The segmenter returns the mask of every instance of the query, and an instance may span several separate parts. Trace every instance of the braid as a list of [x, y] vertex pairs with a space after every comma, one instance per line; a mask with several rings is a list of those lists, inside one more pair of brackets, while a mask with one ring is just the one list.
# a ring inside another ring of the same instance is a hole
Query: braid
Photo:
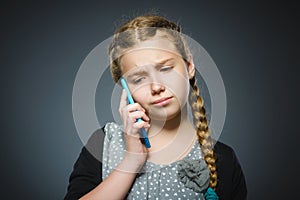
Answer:
[[138, 29], [142, 28], [155, 27], [159, 28], [159, 27], [172, 30], [179, 32], [181, 31], [179, 26], [176, 24], [160, 16], [152, 15], [143, 15], [145, 16], [141, 16], [137, 17], [133, 20], [127, 22], [120, 27], [114, 32], [116, 33], [120, 33], [125, 31], [129, 29], [134, 29], [138, 28]]
[[204, 155], [204, 159], [206, 162], [210, 171], [210, 187], [214, 189], [215, 191], [217, 183], [217, 179], [216, 160], [213, 148], [213, 142], [211, 138], [210, 133], [208, 126], [208, 122], [206, 116], [206, 112], [204, 107], [202, 98], [199, 95], [199, 90], [196, 83], [196, 80], [195, 75], [190, 81], [192, 88], [189, 99], [190, 103], [193, 113], [193, 122], [197, 129], [198, 140], [200, 144], [201, 149]]

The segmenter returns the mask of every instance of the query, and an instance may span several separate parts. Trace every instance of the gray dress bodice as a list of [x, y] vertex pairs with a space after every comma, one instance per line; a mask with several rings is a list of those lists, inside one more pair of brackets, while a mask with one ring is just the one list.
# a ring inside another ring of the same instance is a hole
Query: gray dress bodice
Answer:
[[[204, 199], [203, 194], [198, 192], [194, 191], [183, 184], [178, 177], [178, 165], [180, 160], [167, 165], [161, 165], [146, 161], [141, 172], [137, 174], [136, 178], [128, 194], [127, 199], [139, 199], [160, 200], [169, 199], [167, 200], [182, 199], [186, 200], [189, 199]], [[122, 128], [118, 125], [114, 123], [107, 123], [104, 129], [105, 131], [105, 136], [103, 150], [102, 177], [103, 180], [112, 172], [121, 161], [123, 157], [125, 150], [125, 143]], [[198, 142], [195, 143], [190, 151], [183, 159], [197, 160], [202, 159], [200, 147]]]

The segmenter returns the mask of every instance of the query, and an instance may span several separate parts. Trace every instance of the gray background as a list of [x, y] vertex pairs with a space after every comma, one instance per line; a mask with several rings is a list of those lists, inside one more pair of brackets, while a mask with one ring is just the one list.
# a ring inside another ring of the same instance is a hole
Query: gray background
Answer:
[[[198, 41], [210, 54], [219, 68], [226, 88], [228, 104], [226, 122], [220, 140], [234, 148], [246, 175], [250, 199], [287, 199], [296, 196], [299, 187], [298, 162], [299, 129], [297, 128], [299, 91], [298, 75], [299, 55], [299, 21], [295, 12], [300, 8], [293, 3], [256, 2], [223, 2], [189, 1], [185, 0], [179, 3], [158, 1], [128, 1], [124, 3], [113, 1], [50, 2], [42, 1], [20, 1], [2, 2], [0, 9], [1, 43], [1, 150], [1, 198], [18, 199], [63, 199], [72, 167], [83, 145], [76, 131], [72, 116], [72, 88], [77, 71], [83, 60], [94, 47], [112, 34], [115, 26], [125, 16], [135, 16], [150, 8], [154, 8], [174, 21], [179, 21], [183, 28], [184, 33]], [[104, 120], [109, 119], [109, 110], [103, 110], [100, 115]], [[108, 86], [106, 92], [103, 88], [103, 95], [110, 91]]]

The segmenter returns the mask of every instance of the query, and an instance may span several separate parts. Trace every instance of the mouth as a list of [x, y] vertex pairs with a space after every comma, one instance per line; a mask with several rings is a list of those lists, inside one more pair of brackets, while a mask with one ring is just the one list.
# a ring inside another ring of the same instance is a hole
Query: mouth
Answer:
[[153, 104], [159, 106], [164, 106], [168, 105], [171, 101], [173, 97], [165, 97], [167, 98], [162, 98], [157, 100], [152, 103]]

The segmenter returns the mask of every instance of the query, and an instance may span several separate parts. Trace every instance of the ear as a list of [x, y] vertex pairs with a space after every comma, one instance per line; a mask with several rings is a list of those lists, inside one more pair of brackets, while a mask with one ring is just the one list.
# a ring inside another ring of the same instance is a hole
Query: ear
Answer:
[[190, 55], [188, 60], [187, 63], [187, 69], [189, 77], [189, 79], [193, 78], [195, 75], [195, 68], [193, 60], [192, 55]]

